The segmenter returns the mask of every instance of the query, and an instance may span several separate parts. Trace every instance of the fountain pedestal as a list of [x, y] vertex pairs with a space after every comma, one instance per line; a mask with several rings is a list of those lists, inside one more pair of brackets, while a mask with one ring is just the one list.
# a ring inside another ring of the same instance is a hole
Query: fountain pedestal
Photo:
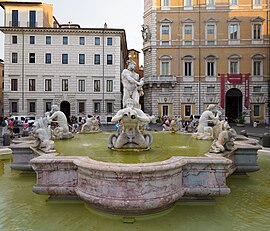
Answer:
[[230, 191], [226, 184], [226, 179], [228, 166], [232, 164], [230, 160], [222, 157], [217, 158], [205, 157], [173, 157], [168, 160], [159, 162], [143, 164], [127, 164], [107, 163], [93, 160], [87, 157], [58, 157], [48, 155], [44, 155], [30, 161], [37, 174], [37, 182], [33, 189], [34, 193], [61, 196], [65, 198], [69, 196], [77, 196], [90, 205], [101, 210], [118, 214], [144, 214], [156, 212], [167, 208], [179, 199], [185, 196], [192, 197], [207, 197], [227, 195]]

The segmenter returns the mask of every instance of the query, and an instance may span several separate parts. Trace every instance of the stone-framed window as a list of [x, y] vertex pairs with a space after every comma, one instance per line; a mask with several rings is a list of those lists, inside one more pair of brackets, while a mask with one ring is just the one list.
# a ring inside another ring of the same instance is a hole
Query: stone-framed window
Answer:
[[62, 79], [62, 91], [68, 91], [69, 86], [68, 85], [68, 79]]
[[45, 91], [52, 91], [52, 79], [45, 79], [45, 84], [44, 82], [45, 86]]
[[205, 71], [206, 71], [205, 73], [206, 77], [216, 77], [216, 63], [217, 57], [214, 55], [207, 55], [209, 56], [205, 57]]
[[161, 45], [170, 45], [170, 34], [171, 28], [170, 30], [170, 25], [166, 24], [165, 25], [161, 25]]
[[99, 101], [94, 101], [94, 113], [100, 113], [101, 111], [101, 102]]
[[63, 45], [68, 45], [68, 37], [67, 36], [63, 36], [62, 41]]
[[95, 65], [99, 65], [100, 63], [100, 54], [95, 54], [94, 57], [94, 63]]
[[85, 101], [78, 101], [78, 113], [80, 114], [85, 113]]
[[11, 81], [11, 91], [18, 91], [18, 79], [16, 79], [12, 78]]
[[45, 56], [45, 64], [51, 64], [52, 62], [51, 53], [46, 53]]
[[46, 36], [45, 41], [46, 45], [51, 45], [52, 41], [51, 36]]
[[112, 65], [113, 63], [113, 55], [112, 54], [108, 54], [107, 57], [107, 65]]
[[85, 45], [85, 37], [79, 37], [79, 45]]
[[260, 54], [256, 54], [252, 56], [252, 76], [257, 77], [263, 77], [263, 61], [265, 57], [265, 56]]
[[106, 110], [107, 114], [112, 114], [113, 112], [113, 102], [106, 102]]
[[94, 92], [100, 92], [101, 91], [100, 80], [94, 80]]
[[108, 37], [107, 40], [107, 44], [108, 46], [112, 46], [113, 45], [113, 41], [112, 37]]
[[52, 102], [54, 101], [51, 100], [44, 100], [44, 112], [52, 111], [51, 110]]
[[28, 112], [31, 113], [36, 113], [36, 101], [32, 101], [32, 100], [28, 102]]
[[79, 54], [79, 64], [85, 64], [85, 54]]
[[100, 45], [100, 37], [95, 37], [94, 40], [95, 45]]
[[36, 91], [36, 79], [29, 79], [29, 91]]
[[29, 53], [29, 63], [35, 63], [35, 53]]
[[86, 84], [85, 83], [85, 79], [79, 79], [78, 82], [78, 91], [81, 92], [85, 92], [85, 88]]
[[12, 38], [12, 44], [17, 44], [18, 40], [17, 36], [15, 35], [13, 35]]
[[193, 10], [193, 0], [184, 0], [184, 10]]
[[240, 72], [240, 62], [241, 56], [237, 54], [232, 54], [234, 55], [229, 56], [228, 60], [229, 64], [228, 63], [229, 67], [228, 73], [231, 74], [239, 74]]
[[106, 83], [106, 91], [109, 92], [113, 92], [113, 80], [107, 80]]
[[62, 64], [68, 64], [68, 54], [62, 54]]
[[18, 53], [14, 52], [12, 52], [12, 61], [11, 59], [12, 63], [18, 63]]
[[171, 71], [171, 63], [172, 57], [168, 55], [163, 55], [159, 57], [160, 63], [160, 75], [162, 76], [166, 76], [170, 75]]
[[183, 77], [184, 81], [193, 81], [194, 79], [194, 64], [195, 58], [193, 56], [187, 55], [182, 58], [183, 62]]
[[29, 39], [29, 43], [31, 44], [35, 44], [35, 36], [30, 36]]
[[18, 113], [19, 112], [18, 101], [19, 100], [11, 100], [10, 103], [10, 112], [13, 113]]

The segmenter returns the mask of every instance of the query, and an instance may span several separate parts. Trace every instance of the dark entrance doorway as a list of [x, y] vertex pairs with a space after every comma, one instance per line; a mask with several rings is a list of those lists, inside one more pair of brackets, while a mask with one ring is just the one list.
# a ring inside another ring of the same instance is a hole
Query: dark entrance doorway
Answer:
[[225, 115], [228, 119], [230, 123], [232, 123], [236, 122], [236, 119], [241, 115], [242, 111], [242, 103], [243, 97], [242, 93], [239, 89], [233, 88], [229, 90], [228, 90], [226, 94], [226, 108]]
[[60, 110], [66, 115], [68, 122], [70, 118], [70, 103], [67, 101], [62, 101], [60, 105]]

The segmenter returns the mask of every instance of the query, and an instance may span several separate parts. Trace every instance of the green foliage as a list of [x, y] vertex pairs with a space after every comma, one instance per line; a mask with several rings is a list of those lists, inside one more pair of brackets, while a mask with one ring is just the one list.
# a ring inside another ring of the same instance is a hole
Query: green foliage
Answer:
[[247, 112], [242, 112], [240, 117], [237, 119], [237, 123], [240, 124], [244, 124], [245, 123], [246, 113]]

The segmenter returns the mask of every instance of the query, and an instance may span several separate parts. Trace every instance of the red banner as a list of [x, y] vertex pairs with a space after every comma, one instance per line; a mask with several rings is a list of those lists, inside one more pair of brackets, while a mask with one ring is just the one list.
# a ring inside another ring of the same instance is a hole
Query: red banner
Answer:
[[227, 80], [232, 84], [242, 84], [242, 74], [228, 74]]
[[225, 106], [225, 75], [223, 74], [221, 74], [221, 79], [220, 77], [221, 83], [221, 100], [220, 104], [221, 108], [223, 108], [224, 110]]
[[249, 107], [249, 101], [250, 85], [250, 74], [245, 74], [245, 100], [244, 105], [247, 110]]

